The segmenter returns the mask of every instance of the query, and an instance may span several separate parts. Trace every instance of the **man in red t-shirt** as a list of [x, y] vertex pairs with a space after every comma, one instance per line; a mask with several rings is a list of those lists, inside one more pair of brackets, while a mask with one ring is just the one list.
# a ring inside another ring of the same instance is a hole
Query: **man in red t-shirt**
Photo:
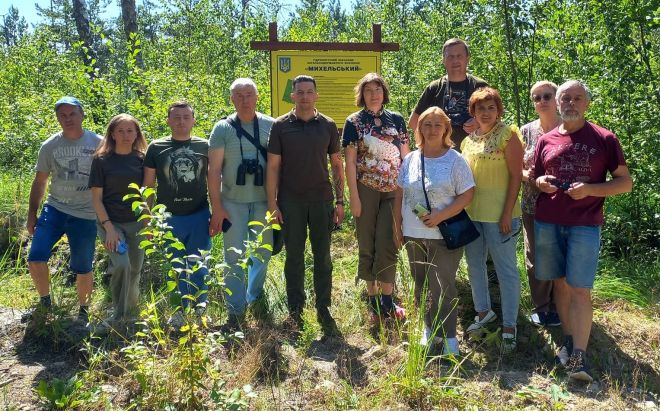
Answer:
[[[559, 127], [541, 137], [536, 146], [534, 172], [536, 186], [542, 193], [538, 196], [535, 219], [537, 280], [553, 280], [557, 309], [561, 319], [565, 340], [557, 355], [557, 360], [568, 368], [570, 378], [592, 382], [586, 362], [586, 351], [592, 324], [591, 290], [596, 275], [600, 243], [600, 227], [603, 222], [603, 198], [632, 191], [632, 182], [619, 141], [612, 132], [585, 120], [584, 115], [591, 101], [591, 94], [587, 86], [577, 80], [569, 80], [558, 88], [556, 98], [562, 121]], [[606, 179], [609, 172], [611, 179]]]

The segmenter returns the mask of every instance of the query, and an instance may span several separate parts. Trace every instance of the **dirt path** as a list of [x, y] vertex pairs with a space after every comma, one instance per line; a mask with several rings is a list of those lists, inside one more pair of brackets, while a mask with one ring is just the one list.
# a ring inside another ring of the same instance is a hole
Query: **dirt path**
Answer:
[[[547, 331], [538, 331], [532, 327], [521, 329], [526, 348], [518, 352], [514, 358], [504, 361], [492, 349], [463, 345], [471, 352], [463, 365], [456, 393], [464, 400], [482, 407], [499, 409], [518, 408], [553, 408], [559, 403], [567, 409], [607, 410], [614, 409], [658, 409], [659, 362], [660, 326], [636, 312], [615, 306], [596, 314], [591, 345], [598, 372], [596, 381], [590, 385], [571, 384], [547, 370], [547, 354], [542, 349], [553, 336]], [[387, 344], [380, 344], [369, 338], [364, 329], [357, 329], [342, 338], [316, 339], [305, 349], [296, 348], [282, 337], [282, 330], [250, 328], [237, 357], [223, 355], [227, 373], [253, 377], [244, 381], [234, 381], [234, 385], [252, 384], [258, 396], [254, 406], [259, 409], [316, 409], [347, 390], [354, 392], [355, 406], [370, 404], [363, 399], [376, 394], [380, 383], [400, 371], [399, 367], [405, 361], [407, 345], [392, 333]], [[55, 345], [53, 339], [41, 337], [34, 330], [20, 323], [21, 310], [0, 307], [0, 409], [32, 410], [42, 409], [34, 390], [41, 380], [68, 379], [82, 368], [84, 360], [79, 352], [79, 344], [60, 338]], [[279, 383], [271, 385], [255, 375], [265, 375], [264, 362], [256, 358], [271, 358], [273, 363], [285, 363], [279, 374]], [[391, 398], [394, 408], [429, 409], [439, 404], [425, 402], [415, 403], [413, 399]], [[448, 366], [435, 364], [427, 367], [428, 376], [449, 372]], [[130, 393], [113, 396], [113, 404], [121, 409]]]
[[25, 311], [9, 308], [0, 308], [0, 408], [7, 409], [11, 406], [21, 410], [41, 409], [38, 404], [34, 389], [42, 379], [49, 381], [54, 378], [67, 379], [79, 369], [80, 357], [74, 346], [62, 342], [56, 345], [51, 342], [46, 345], [47, 338], [41, 338], [37, 335], [33, 335], [20, 321], [21, 316]]

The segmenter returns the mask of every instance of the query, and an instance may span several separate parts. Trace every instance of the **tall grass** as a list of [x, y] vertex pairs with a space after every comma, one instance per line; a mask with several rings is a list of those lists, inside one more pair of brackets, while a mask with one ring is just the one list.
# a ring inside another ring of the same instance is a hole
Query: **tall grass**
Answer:
[[[296, 339], [292, 340], [280, 326], [287, 314], [286, 291], [283, 270], [286, 251], [271, 259], [265, 289], [273, 322], [264, 325], [250, 319], [243, 344], [228, 343], [227, 337], [215, 331], [226, 315], [221, 286], [215, 286], [209, 290], [209, 314], [216, 320], [200, 326], [188, 312], [188, 324], [180, 336], [168, 335], [164, 322], [172, 312], [164, 287], [143, 295], [141, 319], [137, 335], [106, 339], [93, 339], [87, 346], [87, 369], [80, 374], [81, 395], [105, 384], [120, 385], [130, 392], [130, 398], [118, 406], [149, 409], [246, 408], [255, 404], [259, 408], [285, 408], [292, 400], [303, 408], [375, 409], [396, 408], [429, 409], [442, 404], [448, 408], [462, 408], [467, 405], [465, 385], [470, 382], [463, 369], [468, 363], [474, 369], [482, 348], [489, 351], [497, 344], [487, 339], [475, 347], [463, 342], [460, 348], [464, 355], [461, 359], [448, 358], [441, 365], [426, 346], [419, 345], [427, 302], [423, 298], [418, 308], [414, 307], [414, 287], [405, 251], [400, 252], [398, 264], [397, 294], [408, 314], [408, 324], [393, 324], [380, 330], [375, 339], [368, 338], [362, 282], [356, 284], [354, 280], [357, 267], [357, 248], [351, 223], [346, 223], [342, 232], [333, 234], [333, 304], [331, 309], [345, 338], [338, 351], [353, 345], [366, 352], [369, 346], [378, 346], [373, 358], [347, 359], [347, 365], [359, 364], [369, 377], [359, 384], [351, 382], [345, 373], [338, 376], [340, 383], [323, 394], [314, 389], [314, 378], [327, 378], [314, 374], [314, 351], [319, 349], [320, 326], [316, 323], [313, 292], [309, 296], [304, 316], [306, 328]], [[596, 304], [623, 299], [641, 307], [653, 307], [657, 302], [660, 261], [619, 261], [603, 255], [594, 292]], [[0, 261], [0, 278], [5, 284], [0, 290], [0, 304], [26, 306], [29, 301], [36, 300], [22, 255], [17, 258], [7, 254]], [[66, 273], [66, 250], [55, 254], [51, 264], [56, 268], [53, 278], [55, 301], [75, 306], [75, 290], [61, 286]], [[14, 209], [24, 208], [28, 184], [4, 177], [0, 193]], [[275, 358], [292, 358], [290, 365], [285, 361], [266, 373], [262, 373], [264, 353], [258, 346], [276, 346]], [[523, 292], [520, 322], [530, 309], [522, 247], [518, 247], [518, 258]], [[92, 313], [95, 318], [103, 318], [108, 302], [95, 296]], [[309, 246], [305, 254], [307, 276], [305, 289], [312, 290], [312, 256]], [[102, 394], [84, 404], [89, 408], [109, 408], [110, 400]], [[470, 296], [459, 295], [464, 316], [473, 316]], [[215, 238], [211, 255], [217, 261], [222, 261], [222, 238]], [[255, 384], [259, 400], [251, 403], [251, 387], [242, 388], [246, 383]], [[290, 345], [286, 352], [294, 352], [293, 358], [276, 350], [282, 345]], [[459, 272], [464, 285], [465, 264], [462, 260]], [[499, 341], [498, 331], [489, 335]], [[21, 289], [26, 297], [16, 298]], [[497, 370], [502, 368], [501, 358], [497, 363]], [[442, 328], [434, 332], [442, 336]]]

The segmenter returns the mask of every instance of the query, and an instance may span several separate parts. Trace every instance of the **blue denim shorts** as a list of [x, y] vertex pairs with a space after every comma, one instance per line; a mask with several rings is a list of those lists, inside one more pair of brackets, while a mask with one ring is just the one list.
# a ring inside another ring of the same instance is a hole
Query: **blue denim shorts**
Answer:
[[570, 226], [545, 223], [535, 220], [534, 229], [536, 242], [535, 246], [536, 270], [535, 275], [538, 280], [551, 280], [565, 277], [568, 284], [577, 288], [593, 288], [596, 273], [598, 265], [600, 242], [600, 226]]
[[75, 217], [62, 212], [51, 206], [45, 204], [36, 225], [28, 258], [28, 262], [47, 262], [52, 254], [52, 248], [61, 237], [66, 233], [69, 243], [71, 256], [70, 261], [70, 269], [77, 274], [83, 274], [92, 272], [96, 236], [97, 232], [96, 221]]

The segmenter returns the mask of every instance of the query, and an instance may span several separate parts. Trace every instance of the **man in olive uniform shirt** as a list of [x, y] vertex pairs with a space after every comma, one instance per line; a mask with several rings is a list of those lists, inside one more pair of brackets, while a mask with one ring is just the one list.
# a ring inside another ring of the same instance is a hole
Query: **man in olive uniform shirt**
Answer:
[[[305, 272], [304, 253], [308, 226], [314, 261], [313, 272], [317, 317], [325, 335], [331, 335], [337, 332], [336, 324], [329, 311], [331, 301], [332, 265], [330, 254], [330, 234], [335, 225], [341, 224], [344, 216], [343, 201], [344, 179], [338, 131], [334, 120], [316, 111], [315, 104], [319, 96], [316, 89], [316, 82], [313, 77], [300, 75], [293, 80], [293, 90], [291, 97], [296, 107], [290, 112], [276, 119], [272, 127], [268, 148], [267, 196], [269, 208], [283, 225], [284, 241], [286, 249], [285, 271], [288, 306], [291, 319], [299, 328], [302, 324], [302, 312], [306, 299], [304, 287]], [[327, 166], [329, 155], [333, 179], [331, 187]]]

